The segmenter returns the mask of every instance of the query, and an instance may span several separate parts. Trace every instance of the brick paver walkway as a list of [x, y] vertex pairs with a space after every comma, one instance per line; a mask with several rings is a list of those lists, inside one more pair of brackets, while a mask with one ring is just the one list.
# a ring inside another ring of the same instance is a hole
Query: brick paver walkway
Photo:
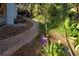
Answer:
[[25, 44], [31, 41], [32, 41], [32, 40], [38, 33], [38, 24], [37, 23], [33, 21], [29, 19], [27, 20], [30, 20], [32, 22], [33, 22], [33, 26], [27, 31], [25, 31], [25, 32], [10, 38], [4, 40], [0, 40], [0, 55], [11, 55], [15, 52]]

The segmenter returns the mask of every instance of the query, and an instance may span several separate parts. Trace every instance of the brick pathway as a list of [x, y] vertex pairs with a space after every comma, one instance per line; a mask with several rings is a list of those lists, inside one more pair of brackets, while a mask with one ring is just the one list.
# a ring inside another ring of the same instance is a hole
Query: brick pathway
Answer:
[[39, 35], [37, 36], [29, 43], [27, 43], [19, 49], [13, 54], [11, 55], [14, 56], [39, 56], [40, 54], [40, 50], [39, 39]]
[[32, 22], [33, 22], [33, 26], [27, 31], [26, 31], [23, 33], [10, 38], [4, 40], [0, 40], [0, 43], [1, 47], [0, 45], [1, 52], [0, 50], [0, 55], [6, 55], [4, 56], [9, 55], [11, 55], [15, 52], [25, 44], [31, 42], [34, 37], [38, 34], [38, 24], [37, 23], [33, 21], [29, 19], [27, 20], [30, 20]]

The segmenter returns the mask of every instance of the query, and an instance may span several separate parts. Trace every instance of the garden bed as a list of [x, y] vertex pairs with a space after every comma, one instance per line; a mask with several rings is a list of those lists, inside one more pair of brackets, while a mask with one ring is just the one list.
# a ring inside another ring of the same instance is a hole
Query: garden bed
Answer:
[[14, 36], [24, 32], [30, 28], [31, 28], [33, 24], [29, 21], [27, 20], [22, 19], [24, 18], [17, 18], [16, 24], [15, 24], [12, 26], [7, 26], [9, 25], [1, 27], [0, 30], [0, 40], [1, 40]]
[[[0, 53], [1, 51], [0, 55], [4, 55], [2, 56], [7, 55], [12, 55], [14, 53], [20, 48], [26, 44], [32, 41], [34, 38], [38, 33], [38, 24], [30, 19], [25, 17], [23, 18], [26, 19], [32, 23], [33, 24], [32, 27], [27, 30], [23, 32], [18, 34], [11, 37], [9, 37], [3, 40], [0, 40], [0, 45], [2, 45], [0, 48], [1, 49]], [[25, 24], [21, 24], [23, 25], [18, 25], [12, 26], [13, 27], [25, 26]], [[11, 26], [8, 26], [10, 27], [11, 27]], [[28, 25], [29, 27], [29, 24]]]
[[[32, 41], [26, 44], [19, 49], [14, 53], [13, 52], [12, 56], [31, 56], [40, 55], [39, 52], [40, 52], [39, 47], [40, 49], [39, 42], [39, 35], [37, 35]], [[31, 52], [31, 53], [30, 54], [30, 52]]]

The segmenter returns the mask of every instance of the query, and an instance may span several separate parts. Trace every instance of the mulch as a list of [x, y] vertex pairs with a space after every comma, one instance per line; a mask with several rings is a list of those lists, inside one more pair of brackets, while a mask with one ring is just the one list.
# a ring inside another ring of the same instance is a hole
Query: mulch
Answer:
[[[24, 32], [30, 28], [31, 28], [32, 24], [33, 25], [30, 21], [26, 20], [25, 20], [21, 17], [22, 18], [17, 18], [18, 20], [16, 23], [16, 24], [21, 23], [22, 24], [26, 24], [23, 26], [10, 26], [6, 25], [8, 26], [4, 25], [4, 27], [0, 27], [0, 40], [1, 40], [14, 36]], [[20, 20], [21, 20], [21, 21], [20, 22]], [[23, 20], [23, 21], [22, 22], [22, 20]]]
[[19, 49], [14, 53], [13, 52], [12, 56], [40, 56], [40, 48], [39, 39], [39, 35], [37, 36], [30, 42], [26, 44]]

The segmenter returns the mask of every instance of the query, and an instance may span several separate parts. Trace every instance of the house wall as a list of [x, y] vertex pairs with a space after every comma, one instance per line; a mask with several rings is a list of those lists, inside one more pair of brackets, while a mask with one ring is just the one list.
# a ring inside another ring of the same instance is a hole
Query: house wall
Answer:
[[17, 14], [16, 4], [12, 3], [8, 3], [7, 6], [7, 16], [6, 14], [7, 18], [7, 25], [13, 25], [14, 23], [14, 19], [16, 18]]
[[0, 6], [0, 25], [3, 25], [1, 24], [6, 23], [8, 25], [13, 25], [14, 23], [14, 19], [16, 19], [17, 15], [17, 11], [16, 4], [12, 3], [6, 3], [8, 4], [4, 3], [1, 3]]

